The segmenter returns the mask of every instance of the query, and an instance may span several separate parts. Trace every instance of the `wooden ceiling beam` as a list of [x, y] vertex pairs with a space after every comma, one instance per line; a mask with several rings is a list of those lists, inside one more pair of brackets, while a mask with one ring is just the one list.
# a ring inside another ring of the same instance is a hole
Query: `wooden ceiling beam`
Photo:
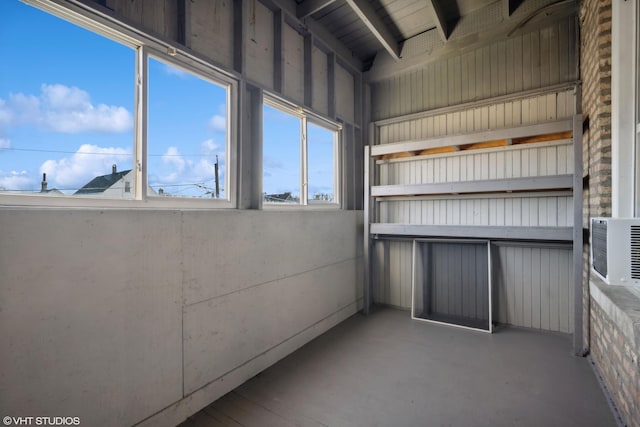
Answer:
[[396, 61], [400, 59], [400, 47], [392, 35], [391, 31], [376, 12], [374, 8], [368, 0], [345, 0], [346, 2], [375, 37], [380, 42], [384, 48], [391, 56]]
[[303, 19], [333, 4], [337, 0], [305, 0], [297, 6], [296, 15], [298, 19]]
[[[439, 35], [443, 42], [446, 42], [450, 33], [447, 25], [447, 21], [445, 16], [440, 5], [439, 0], [427, 0], [431, 6], [433, 11], [434, 21]], [[510, 0], [506, 0], [507, 2]]]

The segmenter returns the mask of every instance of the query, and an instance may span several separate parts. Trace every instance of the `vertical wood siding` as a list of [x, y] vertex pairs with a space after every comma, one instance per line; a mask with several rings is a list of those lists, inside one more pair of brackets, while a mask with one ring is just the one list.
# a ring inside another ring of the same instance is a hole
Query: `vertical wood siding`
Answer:
[[355, 105], [354, 101], [355, 91], [355, 82], [354, 77], [352, 74], [339, 64], [336, 64], [335, 71], [336, 93], [336, 113], [348, 121], [355, 122]]
[[315, 46], [312, 46], [312, 107], [316, 110], [326, 115], [329, 113], [328, 108], [328, 59], [327, 54]]
[[233, 65], [233, 3], [221, 0], [214, 0], [203, 2], [199, 1], [195, 2], [191, 2], [190, 26], [191, 32], [188, 36], [192, 49], [231, 69]]
[[556, 142], [525, 144], [493, 149], [475, 150], [470, 150], [453, 153], [389, 160], [378, 162], [381, 178], [387, 185], [396, 184], [437, 183], [510, 178], [548, 176], [573, 173], [573, 147], [571, 139]]
[[[573, 319], [572, 288], [573, 278], [571, 249], [537, 246], [527, 247], [502, 245], [492, 247], [493, 299], [493, 318], [495, 322], [517, 326], [569, 333], [573, 332]], [[411, 307], [412, 242], [408, 240], [397, 241], [391, 240], [379, 240], [374, 242], [372, 254], [374, 262], [373, 271], [374, 299], [376, 303], [385, 304], [407, 309]], [[434, 278], [435, 282], [441, 286], [435, 286], [436, 296], [440, 295], [436, 308], [441, 312], [449, 310], [448, 294], [443, 289], [452, 289], [456, 286], [448, 287], [457, 280], [454, 276], [440, 275]], [[486, 289], [486, 259], [482, 257], [466, 257], [468, 265], [460, 271], [460, 275], [469, 270], [479, 272], [476, 283], [481, 290]], [[452, 254], [440, 250], [434, 262], [445, 262]], [[476, 297], [478, 304], [487, 299], [481, 295]]]
[[374, 120], [405, 115], [407, 114], [535, 89], [578, 79], [575, 47], [577, 30], [574, 18], [572, 17], [545, 28], [528, 33], [515, 36], [469, 52], [440, 61], [427, 64], [422, 68], [372, 84], [373, 107], [372, 112]]
[[380, 203], [380, 222], [391, 223], [434, 225], [465, 225], [488, 226], [516, 226], [567, 227], [572, 226], [573, 208], [572, 197], [568, 196], [559, 197], [551, 196], [549, 197], [504, 197], [488, 198], [436, 199], [428, 200], [385, 202]]
[[284, 42], [284, 76], [283, 80], [284, 86], [284, 94], [289, 97], [297, 101], [302, 105], [304, 102], [304, 38], [298, 32], [288, 25], [284, 25], [284, 32], [283, 36]]
[[498, 101], [489, 105], [474, 107], [462, 107], [458, 110], [444, 113], [409, 119], [379, 126], [379, 135], [377, 143], [383, 144], [387, 143], [465, 133], [471, 133], [485, 130], [505, 128], [569, 118], [575, 114], [575, 96], [572, 89], [507, 101]]
[[[572, 18], [552, 26], [517, 36], [437, 62], [427, 64], [422, 68], [372, 85], [372, 112], [374, 120], [393, 119], [377, 123], [376, 144], [382, 144], [478, 132], [571, 118], [576, 112], [574, 89], [565, 89], [527, 94], [523, 92], [576, 80], [575, 24]], [[520, 243], [493, 247], [494, 320], [514, 325], [563, 332], [573, 332], [572, 265], [571, 249]], [[574, 172], [572, 140], [559, 141], [378, 161], [376, 167], [378, 185], [457, 182], [570, 174]], [[437, 225], [573, 226], [573, 200], [569, 193], [528, 194], [454, 195], [391, 198], [378, 202], [377, 222]], [[408, 309], [411, 305], [412, 245], [411, 240], [380, 240], [373, 243], [374, 301]], [[441, 275], [436, 278], [440, 285], [454, 284], [459, 287], [456, 276]], [[444, 263], [451, 255], [444, 252], [434, 257]], [[470, 268], [481, 268], [470, 256]]]
[[175, 39], [177, 35], [178, 22], [175, 18], [177, 15], [177, 2], [169, 0], [143, 0], [134, 2], [129, 0], [116, 0], [114, 3], [114, 11], [118, 14], [133, 22], [139, 23], [146, 29], [171, 39]]
[[493, 249], [496, 255], [493, 267], [494, 273], [494, 299], [496, 311], [494, 315], [500, 323], [568, 333], [573, 332], [573, 277], [571, 248], [502, 246]]
[[416, 302], [414, 315], [418, 317], [437, 320], [442, 317], [457, 318], [461, 321], [470, 321], [484, 323], [488, 326], [489, 315], [488, 268], [488, 256], [486, 244], [470, 244], [447, 242], [419, 242], [416, 246], [416, 262], [422, 268], [417, 268], [415, 290]]
[[[305, 37], [280, 16], [288, 12], [279, 13], [277, 5], [270, 1], [250, 0], [241, 2], [242, 17], [233, 16], [238, 9], [233, 5], [239, 3], [226, 0], [187, 1], [186, 23], [179, 22], [178, 4], [177, 0], [112, 0], [115, 16], [161, 39], [183, 44], [224, 71], [240, 71], [234, 68], [234, 55], [238, 54], [237, 49], [242, 49], [244, 79], [299, 105], [309, 107], [315, 112], [332, 120], [339, 118], [359, 127], [364, 126], [359, 109], [362, 93], [360, 85], [363, 76], [348, 65], [342, 66], [339, 59], [333, 70], [333, 58], [339, 56], [331, 48], [324, 45], [321, 36], [312, 35], [317, 42], [312, 42], [310, 58], [305, 58]], [[237, 39], [235, 19], [242, 19], [242, 40]], [[305, 77], [311, 75], [309, 87], [305, 87]], [[187, 34], [177, 34], [184, 28]], [[280, 55], [276, 55], [277, 48], [281, 49]], [[275, 63], [278, 56], [282, 63]]]
[[245, 13], [246, 43], [246, 70], [248, 78], [263, 85], [268, 88], [273, 88], [274, 80], [274, 13], [258, 1], [248, 2], [248, 13]]
[[389, 240], [379, 240], [374, 242], [372, 254], [373, 262], [373, 269], [374, 302], [407, 309], [411, 307], [412, 241], [404, 240], [395, 241]]

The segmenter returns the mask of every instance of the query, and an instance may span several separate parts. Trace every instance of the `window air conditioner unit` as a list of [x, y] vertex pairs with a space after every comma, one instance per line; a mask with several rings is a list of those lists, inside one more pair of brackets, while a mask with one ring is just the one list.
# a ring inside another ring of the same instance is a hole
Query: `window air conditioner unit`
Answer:
[[590, 244], [591, 252], [591, 269], [609, 285], [631, 285], [640, 286], [640, 218], [591, 218]]

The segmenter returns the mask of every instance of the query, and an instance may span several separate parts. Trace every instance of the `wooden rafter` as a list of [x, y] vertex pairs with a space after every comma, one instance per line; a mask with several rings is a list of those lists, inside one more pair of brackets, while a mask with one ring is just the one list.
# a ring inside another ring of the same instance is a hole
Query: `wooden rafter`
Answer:
[[305, 0], [297, 6], [296, 15], [298, 19], [303, 19], [317, 12], [334, 3], [337, 0]]
[[428, 0], [431, 6], [433, 11], [434, 20], [436, 25], [436, 28], [442, 40], [445, 41], [448, 39], [449, 33], [446, 18], [444, 14], [440, 5], [439, 0]]
[[398, 43], [394, 38], [390, 30], [377, 13], [371, 4], [366, 0], [345, 0], [347, 3], [389, 54], [396, 60], [400, 60], [400, 47]]

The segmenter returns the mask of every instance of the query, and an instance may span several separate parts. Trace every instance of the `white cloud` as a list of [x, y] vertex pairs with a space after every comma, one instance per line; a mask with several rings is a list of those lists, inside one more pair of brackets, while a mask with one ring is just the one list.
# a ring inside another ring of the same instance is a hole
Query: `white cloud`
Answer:
[[[107, 174], [111, 172], [113, 164], [120, 165], [131, 164], [132, 156], [131, 151], [123, 148], [107, 147], [101, 147], [89, 144], [84, 144], [70, 157], [66, 157], [59, 160], [47, 160], [40, 166], [39, 170], [40, 174], [47, 173], [47, 179], [49, 183], [49, 188], [74, 189], [82, 187], [88, 182], [95, 177]], [[124, 168], [119, 166], [118, 171]]]
[[99, 132], [106, 133], [119, 133], [131, 130], [133, 125], [133, 118], [131, 113], [125, 108], [121, 106], [111, 106], [104, 104], [92, 105], [89, 93], [81, 89], [58, 84], [48, 85], [44, 83], [41, 87], [41, 92], [38, 96], [20, 93], [10, 94], [8, 102], [0, 101], [0, 124], [6, 123], [34, 125], [46, 130], [62, 133]]
[[162, 160], [164, 164], [170, 167], [171, 172], [163, 178], [165, 182], [173, 183], [177, 181], [184, 170], [187, 162], [184, 158], [180, 153], [177, 147], [171, 145], [167, 150], [162, 156]]
[[7, 149], [11, 148], [11, 142], [9, 139], [1, 138], [0, 139], [0, 149]]
[[13, 115], [11, 111], [6, 104], [6, 100], [0, 99], [0, 126], [4, 126], [9, 125], [13, 118]]
[[206, 155], [216, 154], [216, 152], [220, 149], [220, 145], [216, 143], [213, 139], [209, 139], [201, 143], [201, 152]]
[[77, 110], [75, 109], [85, 110], [91, 108], [90, 98], [88, 93], [76, 87], [69, 87], [59, 84], [47, 85], [45, 84], [41, 86], [41, 98], [45, 105], [52, 109], [63, 110]]
[[10, 94], [8, 108], [12, 109], [12, 115], [14, 120], [18, 120], [23, 117], [37, 117], [40, 107], [40, 99], [33, 95], [26, 95], [22, 93], [15, 94]]
[[225, 132], [226, 130], [226, 120], [225, 116], [217, 114], [216, 114], [209, 119], [208, 124], [210, 129], [214, 131], [221, 132]]
[[166, 184], [179, 184], [186, 183], [193, 184], [206, 183], [206, 185], [213, 185], [215, 172], [215, 157], [217, 154], [219, 161], [219, 176], [223, 181], [225, 173], [225, 154], [224, 149], [212, 139], [204, 140], [200, 145], [200, 154], [207, 156], [198, 160], [183, 156], [177, 147], [171, 146], [167, 150], [162, 156], [162, 162], [164, 166], [161, 170], [156, 170], [150, 178], [153, 186], [159, 183]]
[[189, 73], [177, 67], [168, 64], [164, 64], [164, 70], [166, 74], [176, 76], [185, 79], [192, 76]]
[[193, 165], [192, 170], [193, 175], [195, 179], [199, 182], [209, 181], [214, 178], [215, 162], [207, 159], [201, 159], [200, 161]]
[[36, 184], [34, 177], [29, 175], [27, 171], [12, 171], [6, 172], [0, 171], [0, 190], [2, 191], [6, 190], [19, 191], [32, 190], [36, 188]]

